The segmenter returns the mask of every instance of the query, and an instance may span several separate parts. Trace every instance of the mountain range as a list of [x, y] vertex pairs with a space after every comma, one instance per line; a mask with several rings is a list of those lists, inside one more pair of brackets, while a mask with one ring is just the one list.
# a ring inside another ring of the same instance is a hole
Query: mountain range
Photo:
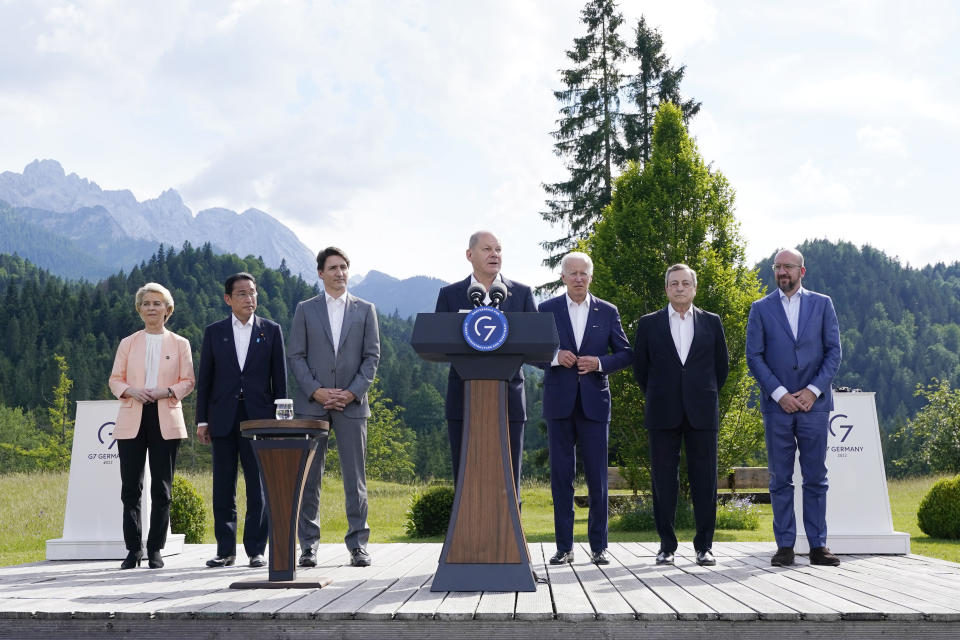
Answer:
[[58, 275], [73, 279], [99, 280], [121, 269], [128, 270], [154, 253], [160, 243], [178, 249], [186, 242], [198, 247], [209, 242], [216, 253], [260, 256], [268, 267], [278, 268], [284, 260], [291, 272], [300, 274], [311, 282], [316, 278], [315, 253], [300, 241], [290, 229], [264, 211], [252, 208], [239, 213], [223, 208], [204, 209], [194, 216], [175, 189], [168, 189], [156, 198], [139, 202], [129, 190], [103, 190], [97, 184], [74, 173], [67, 174], [57, 161], [47, 159], [30, 162], [21, 173], [6, 171], [0, 174], [0, 253], [15, 253]]

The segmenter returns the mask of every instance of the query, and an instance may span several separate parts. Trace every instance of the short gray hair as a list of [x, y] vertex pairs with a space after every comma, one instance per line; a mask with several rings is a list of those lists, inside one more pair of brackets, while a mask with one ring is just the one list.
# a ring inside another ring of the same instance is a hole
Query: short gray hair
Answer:
[[665, 274], [665, 286], [669, 286], [669, 280], [670, 274], [677, 271], [686, 270], [691, 274], [693, 282], [693, 286], [697, 287], [697, 272], [687, 265], [682, 263], [677, 263], [668, 268]]
[[148, 282], [137, 290], [135, 297], [135, 309], [139, 312], [141, 307], [144, 295], [149, 292], [159, 293], [164, 301], [166, 309], [165, 319], [168, 319], [174, 313], [174, 300], [169, 290], [158, 283], [154, 282]]
[[582, 252], [574, 251], [575, 252], [570, 252], [563, 257], [561, 261], [561, 273], [565, 272], [567, 264], [570, 260], [578, 259], [584, 261], [586, 264], [588, 273], [592, 275], [594, 267], [591, 257], [587, 254]]
[[499, 241], [499, 240], [494, 232], [487, 230], [479, 230], [470, 235], [469, 241], [468, 248], [472, 250], [478, 243], [481, 236], [484, 235], [490, 235]]

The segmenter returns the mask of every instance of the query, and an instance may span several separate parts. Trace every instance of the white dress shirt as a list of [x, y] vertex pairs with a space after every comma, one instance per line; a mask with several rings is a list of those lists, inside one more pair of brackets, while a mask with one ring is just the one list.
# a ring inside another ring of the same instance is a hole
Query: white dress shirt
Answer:
[[334, 351], [336, 356], [338, 351], [345, 311], [345, 305], [347, 297], [347, 292], [345, 291], [340, 297], [336, 298], [325, 292], [325, 296], [329, 321], [331, 330]]
[[[778, 289], [780, 296], [780, 300], [783, 306], [794, 340], [798, 339], [798, 327], [800, 311], [803, 296], [806, 292], [801, 285], [793, 296], [788, 297], [782, 290]], [[777, 403], [788, 391], [785, 387], [781, 385], [771, 393], [771, 398]], [[815, 386], [810, 384], [806, 386], [818, 399], [822, 392]]]
[[232, 315], [232, 326], [237, 357], [239, 366], [242, 372], [245, 363], [252, 334], [254, 323], [254, 314], [251, 314], [246, 323], [241, 322], [236, 315]]
[[[575, 302], [567, 293], [564, 298], [566, 298], [567, 308], [573, 331], [577, 350], [581, 348], [587, 324], [590, 308], [590, 295], [586, 296], [583, 302], [579, 303]], [[554, 357], [550, 366], [559, 366], [559, 352]], [[598, 357], [598, 367], [597, 371], [602, 372], [603, 370]]]
[[682, 314], [673, 308], [672, 304], [668, 304], [667, 310], [672, 338], [679, 357], [682, 364], [684, 364], [688, 356], [694, 334], [693, 305], [687, 311]]

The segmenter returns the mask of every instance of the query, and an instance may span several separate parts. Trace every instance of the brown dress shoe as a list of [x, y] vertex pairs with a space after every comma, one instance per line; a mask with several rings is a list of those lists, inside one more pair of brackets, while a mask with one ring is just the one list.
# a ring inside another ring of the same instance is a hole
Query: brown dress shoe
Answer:
[[810, 558], [810, 563], [815, 565], [836, 566], [840, 565], [840, 559], [830, 551], [828, 547], [824, 546], [820, 547], [811, 548], [809, 556]]

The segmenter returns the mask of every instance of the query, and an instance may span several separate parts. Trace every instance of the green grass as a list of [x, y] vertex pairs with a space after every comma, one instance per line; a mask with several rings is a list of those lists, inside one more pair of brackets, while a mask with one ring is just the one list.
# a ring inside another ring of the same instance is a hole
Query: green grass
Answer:
[[[13, 474], [0, 475], [0, 566], [44, 560], [46, 539], [61, 537], [68, 478], [68, 473]], [[944, 476], [930, 476], [905, 480], [890, 480], [888, 484], [895, 530], [908, 532], [911, 536], [911, 551], [915, 553], [960, 562], [960, 541], [931, 539], [920, 531], [916, 521], [916, 510], [920, 500], [932, 484]], [[371, 480], [368, 484], [371, 542], [410, 542], [403, 526], [411, 497], [420, 487]], [[553, 517], [549, 483], [526, 482], [523, 491], [522, 520], [527, 539], [532, 542], [553, 542]], [[340, 543], [346, 531], [342, 483], [338, 477], [327, 477], [321, 499], [321, 543]], [[769, 505], [760, 505], [760, 524], [757, 530], [716, 530], [715, 541], [772, 541], [772, 515]], [[182, 473], [200, 490], [207, 513], [204, 542], [214, 543], [210, 473]], [[610, 541], [632, 541], [657, 542], [656, 531], [636, 532], [610, 531]], [[586, 541], [587, 510], [577, 508], [575, 523], [575, 536], [578, 541]], [[243, 479], [238, 482], [238, 505], [241, 532], [245, 499]], [[678, 537], [682, 540], [692, 540], [694, 530], [679, 530]], [[420, 542], [442, 542], [442, 537], [415, 539]], [[119, 486], [114, 501], [119, 512]], [[586, 493], [581, 485], [577, 493]]]

